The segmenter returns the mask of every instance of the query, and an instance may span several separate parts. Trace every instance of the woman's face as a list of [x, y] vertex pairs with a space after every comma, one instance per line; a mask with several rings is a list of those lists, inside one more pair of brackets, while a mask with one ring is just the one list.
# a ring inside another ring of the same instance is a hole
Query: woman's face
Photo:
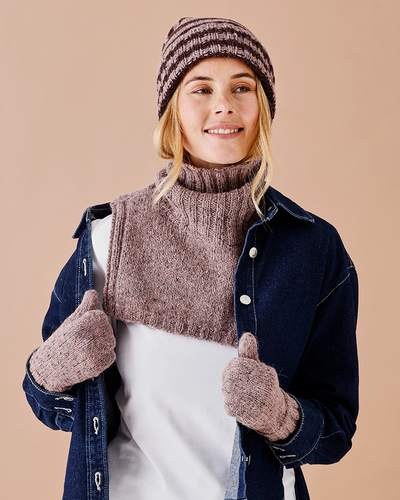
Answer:
[[245, 63], [233, 58], [212, 58], [201, 61], [186, 74], [183, 80], [178, 105], [179, 114], [184, 138], [184, 148], [189, 152], [193, 166], [207, 168], [219, 168], [239, 162], [245, 158], [250, 150], [257, 135], [258, 127], [259, 107], [256, 90], [256, 82], [254, 73]]

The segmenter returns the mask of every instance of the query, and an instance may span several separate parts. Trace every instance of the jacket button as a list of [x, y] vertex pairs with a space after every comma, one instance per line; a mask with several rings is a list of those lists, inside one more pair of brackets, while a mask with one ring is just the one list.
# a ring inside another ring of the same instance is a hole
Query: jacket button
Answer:
[[241, 303], [245, 305], [249, 305], [251, 302], [251, 298], [247, 295], [241, 295], [239, 299]]
[[257, 252], [257, 248], [253, 247], [249, 250], [249, 256], [253, 259], [257, 256], [258, 250]]

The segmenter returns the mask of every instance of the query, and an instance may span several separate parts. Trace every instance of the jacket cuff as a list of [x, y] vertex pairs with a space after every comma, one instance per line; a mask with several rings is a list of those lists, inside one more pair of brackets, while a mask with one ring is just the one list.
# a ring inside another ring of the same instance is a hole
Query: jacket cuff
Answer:
[[277, 459], [284, 467], [291, 468], [301, 466], [308, 462], [307, 458], [315, 449], [323, 433], [324, 427], [324, 420], [322, 412], [316, 406], [306, 399], [296, 398], [291, 395], [297, 402], [299, 406], [300, 418], [297, 429], [294, 434], [290, 436], [288, 440], [279, 442], [266, 441]]
[[26, 375], [23, 384], [23, 388], [26, 394], [27, 399], [33, 411], [39, 420], [49, 427], [56, 430], [71, 431], [73, 423], [75, 411], [75, 396], [67, 392], [62, 393], [50, 392], [38, 385], [31, 373], [29, 367], [29, 363], [32, 355], [27, 359], [26, 370]]

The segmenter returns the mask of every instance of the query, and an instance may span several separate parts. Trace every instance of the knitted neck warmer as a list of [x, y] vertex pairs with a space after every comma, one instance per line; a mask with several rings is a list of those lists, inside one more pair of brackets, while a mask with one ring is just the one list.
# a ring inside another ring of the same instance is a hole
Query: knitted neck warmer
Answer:
[[183, 165], [178, 180], [153, 209], [151, 197], [154, 189], [167, 174], [170, 165], [158, 172], [155, 183], [146, 188], [118, 198], [112, 202], [113, 219], [111, 231], [107, 275], [104, 293], [104, 309], [107, 314], [126, 322], [135, 322], [177, 334], [214, 341], [224, 345], [237, 346], [234, 312], [234, 274], [248, 228], [258, 218], [250, 195], [252, 180], [260, 165], [259, 159], [245, 164], [217, 169], [200, 169], [187, 164]]

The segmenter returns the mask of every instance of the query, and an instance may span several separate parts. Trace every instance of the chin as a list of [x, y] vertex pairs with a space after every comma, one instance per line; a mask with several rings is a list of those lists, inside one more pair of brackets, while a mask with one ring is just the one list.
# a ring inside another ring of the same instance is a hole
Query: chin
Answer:
[[232, 165], [240, 162], [246, 155], [235, 154], [235, 156], [232, 153], [228, 154], [219, 154], [209, 158], [209, 159], [204, 160], [211, 164], [214, 164], [224, 166]]
[[209, 150], [207, 155], [202, 154], [200, 150], [197, 154], [197, 152], [192, 150], [192, 152], [185, 150], [188, 151], [191, 161], [194, 166], [206, 168], [221, 168], [239, 163], [246, 157], [247, 153], [236, 152], [228, 151], [218, 151], [213, 154]]

